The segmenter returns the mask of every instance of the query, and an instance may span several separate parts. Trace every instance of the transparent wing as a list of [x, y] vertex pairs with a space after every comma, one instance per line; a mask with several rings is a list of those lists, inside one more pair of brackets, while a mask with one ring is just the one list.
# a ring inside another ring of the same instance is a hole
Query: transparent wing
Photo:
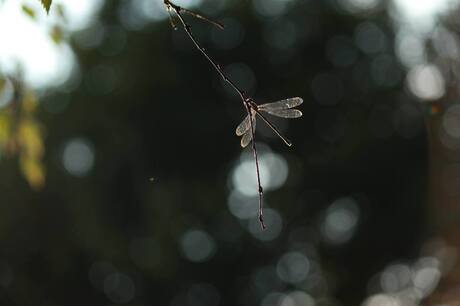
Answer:
[[268, 113], [268, 110], [274, 110], [289, 109], [297, 106], [302, 104], [303, 103], [303, 99], [299, 97], [293, 97], [295, 98], [291, 98], [282, 100], [275, 102], [263, 104], [258, 106], [259, 110], [266, 110]]
[[[247, 130], [243, 135], [241, 139], [241, 147], [243, 148], [245, 147], [251, 142], [252, 138], [252, 132], [249, 124], [249, 128]], [[256, 126], [256, 122], [255, 117], [251, 117], [253, 118], [253, 127], [255, 133]], [[249, 120], [248, 119], [248, 124], [249, 122]]]
[[236, 135], [239, 136], [240, 136], [246, 133], [250, 128], [250, 124], [249, 115], [247, 115], [243, 121], [237, 126], [236, 131]]
[[249, 130], [242, 136], [241, 141], [241, 147], [244, 148], [251, 142], [252, 138], [252, 134], [250, 130]]
[[300, 110], [294, 109], [260, 109], [259, 107], [259, 109], [272, 115], [284, 118], [297, 118], [302, 116], [302, 112]]

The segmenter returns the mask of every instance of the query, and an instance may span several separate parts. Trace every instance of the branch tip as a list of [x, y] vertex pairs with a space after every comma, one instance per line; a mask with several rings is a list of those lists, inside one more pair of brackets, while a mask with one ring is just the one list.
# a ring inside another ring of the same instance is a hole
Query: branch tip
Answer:
[[263, 215], [261, 215], [263, 214], [259, 215], [259, 222], [261, 226], [262, 231], [263, 230], [267, 230], [265, 229], [267, 228], [265, 224]]
[[[221, 66], [210, 56], [197, 40], [192, 31], [191, 26], [187, 24], [182, 14], [185, 13], [209, 23], [223, 30], [224, 26], [223, 24], [212, 20], [202, 15], [181, 7], [173, 3], [169, 0], [163, 0], [164, 4], [170, 15], [173, 28], [176, 28], [170, 11], [173, 10], [184, 30], [195, 46], [211, 64], [224, 81], [228, 83], [239, 95], [246, 109], [248, 116], [252, 117], [253, 106], [251, 105], [252, 99], [247, 97], [244, 91], [237, 86], [232, 80], [228, 78], [221, 68]], [[263, 217], [263, 189], [261, 185], [260, 173], [257, 149], [255, 142], [255, 127], [251, 119], [250, 121], [250, 125], [252, 140], [252, 149], [255, 161], [257, 180], [259, 195], [259, 221], [263, 230], [267, 229]], [[260, 115], [260, 114], [255, 107], [256, 112]], [[267, 125], [272, 126], [269, 121]], [[261, 115], [265, 120], [265, 118]], [[276, 128], [272, 127], [276, 130]]]

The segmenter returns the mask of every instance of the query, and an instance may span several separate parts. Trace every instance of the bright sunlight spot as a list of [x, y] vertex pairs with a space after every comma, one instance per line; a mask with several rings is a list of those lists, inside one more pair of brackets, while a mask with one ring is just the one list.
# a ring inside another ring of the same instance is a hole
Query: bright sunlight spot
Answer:
[[[52, 27], [58, 23], [58, 13], [56, 7], [62, 3], [67, 22], [61, 26], [65, 30], [73, 31], [82, 29], [91, 23], [97, 12], [103, 3], [103, 0], [81, 0], [77, 1], [65, 0], [58, 0], [54, 1], [48, 17], [38, 1], [28, 0], [21, 3], [14, 1], [5, 1], [0, 4], [0, 39], [2, 47], [0, 51], [0, 65], [5, 72], [14, 74], [19, 71], [23, 73], [25, 81], [33, 87], [38, 88], [61, 85], [69, 78], [76, 62], [74, 54], [68, 44], [64, 42], [57, 44], [51, 39], [50, 34]], [[35, 19], [24, 13], [21, 7], [22, 3], [35, 11]]]
[[431, 29], [434, 25], [436, 17], [458, 4], [458, 0], [425, 0], [421, 1], [405, 0], [394, 0], [394, 3], [403, 22], [409, 23], [420, 31], [427, 31]]
[[[275, 190], [281, 187], [286, 181], [288, 174], [288, 166], [286, 160], [280, 155], [271, 152], [267, 149], [268, 151], [260, 150], [259, 159], [261, 178], [261, 182], [265, 190]], [[248, 154], [243, 153], [238, 164], [233, 171], [232, 182], [236, 190], [242, 194], [248, 196], [253, 196], [257, 195], [257, 177], [254, 170], [255, 166], [253, 161]]]

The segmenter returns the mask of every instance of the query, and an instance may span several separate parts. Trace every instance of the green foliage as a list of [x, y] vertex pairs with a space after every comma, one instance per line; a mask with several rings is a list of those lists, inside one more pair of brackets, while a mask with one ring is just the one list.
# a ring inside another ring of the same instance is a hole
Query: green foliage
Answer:
[[57, 13], [57, 15], [63, 22], [67, 22], [67, 17], [64, 6], [62, 4], [58, 3], [57, 5], [56, 3], [54, 7]]
[[35, 20], [36, 18], [36, 13], [34, 9], [27, 5], [23, 4], [22, 7], [21, 6], [23, 12], [31, 18]]
[[[7, 97], [8, 101], [3, 101], [4, 106], [0, 108], [0, 159], [7, 158], [7, 159], [16, 158], [19, 162], [19, 167], [24, 177], [33, 189], [38, 189], [42, 188], [45, 182], [45, 171], [42, 160], [44, 153], [44, 149], [42, 128], [36, 118], [36, 111], [38, 103], [36, 96], [27, 86], [24, 81], [16, 78], [12, 78], [0, 75], [0, 99]], [[61, 4], [55, 4], [55, 10], [58, 18], [48, 29], [49, 38], [56, 44], [61, 44], [66, 40], [67, 36], [63, 26], [67, 21], [65, 9]], [[33, 20], [37, 20], [37, 11], [32, 7], [26, 4], [21, 5], [22, 12]], [[48, 14], [52, 3], [52, 0], [39, 0]]]
[[49, 13], [50, 8], [52, 3], [52, 0], [40, 0], [47, 13]]
[[15, 93], [11, 99], [4, 108], [0, 109], [0, 154], [10, 158], [17, 156], [19, 160], [19, 165], [23, 175], [33, 189], [39, 189], [44, 186], [45, 178], [45, 174], [42, 159], [44, 152], [43, 135], [41, 127], [36, 118], [36, 113], [38, 101], [34, 93], [30, 90], [9, 79], [5, 78], [0, 80], [0, 96], [6, 88], [6, 82], [13, 84]]
[[[48, 31], [50, 39], [55, 43], [58, 44], [62, 43], [66, 37], [63, 25], [67, 23], [67, 18], [64, 6], [58, 3], [54, 5], [57, 17], [57, 20], [54, 25], [50, 26]], [[21, 4], [21, 8], [24, 14], [34, 20], [37, 20], [37, 13], [35, 9], [25, 4]], [[52, 0], [41, 0], [41, 2], [48, 14], [52, 1]]]
[[53, 41], [54, 43], [59, 44], [63, 41], [63, 31], [61, 27], [57, 25], [56, 25], [52, 27], [50, 33], [49, 32], [50, 37]]

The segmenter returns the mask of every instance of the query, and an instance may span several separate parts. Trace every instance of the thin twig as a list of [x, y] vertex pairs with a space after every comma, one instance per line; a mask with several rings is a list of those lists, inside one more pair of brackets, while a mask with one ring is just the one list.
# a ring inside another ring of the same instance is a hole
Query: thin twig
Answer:
[[219, 28], [219, 29], [224, 30], [225, 27], [224, 26], [222, 23], [212, 20], [208, 18], [207, 17], [197, 13], [184, 8], [181, 8], [182, 11], [198, 19], [200, 19], [207, 22], [212, 24]]
[[[259, 205], [259, 220], [262, 230], [266, 229], [266, 226], [264, 221], [263, 208], [263, 189], [261, 184], [260, 173], [259, 167], [258, 156], [255, 139], [255, 131], [253, 121], [251, 116], [249, 120], [250, 124], [252, 139], [252, 149], [254, 157], [256, 169], [258, 187]], [[246, 107], [248, 114], [252, 113], [250, 107], [252, 102], [253, 104], [252, 100], [247, 100], [246, 103]]]
[[[186, 13], [196, 18], [203, 20], [223, 29], [225, 27], [220, 23], [212, 20], [204, 16], [181, 7], [168, 0], [164, 0], [164, 3], [168, 11], [173, 10], [176, 14], [186, 33], [196, 47], [210, 63], [224, 81], [228, 83], [239, 95], [248, 115], [251, 117], [251, 110], [254, 109], [253, 105], [254, 103], [252, 99], [246, 96], [245, 92], [238, 87], [223, 71], [220, 66], [206, 51], [204, 47], [202, 47], [194, 35], [189, 24], [188, 25], [183, 17], [182, 12]], [[259, 204], [259, 219], [262, 229], [267, 228], [264, 222], [263, 205], [263, 189], [261, 183], [257, 149], [255, 139], [255, 129], [252, 120], [250, 120], [252, 143], [252, 149], [255, 161], [258, 188]], [[262, 117], [266, 123], [269, 121]], [[272, 127], [272, 123], [268, 124]]]

